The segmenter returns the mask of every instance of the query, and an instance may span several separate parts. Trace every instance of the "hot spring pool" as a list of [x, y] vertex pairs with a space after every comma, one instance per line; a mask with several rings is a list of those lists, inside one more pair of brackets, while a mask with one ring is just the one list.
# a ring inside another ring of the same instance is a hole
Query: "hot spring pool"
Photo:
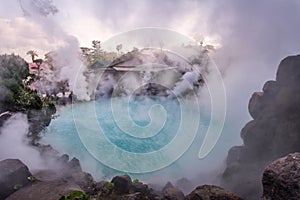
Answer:
[[[81, 162], [83, 170], [89, 172], [97, 179], [108, 179], [118, 174], [123, 174], [133, 167], [134, 169], [128, 173], [133, 177], [142, 180], [150, 180], [160, 179], [164, 177], [168, 180], [176, 180], [184, 177], [189, 178], [193, 178], [198, 174], [209, 172], [218, 168], [222, 164], [227, 153], [227, 149], [216, 147], [213, 152], [203, 159], [198, 158], [199, 149], [202, 143], [208, 127], [210, 123], [209, 108], [204, 108], [196, 103], [187, 100], [179, 102], [177, 99], [155, 98], [140, 98], [130, 99], [123, 98], [105, 99], [90, 102], [80, 103], [59, 108], [58, 115], [51, 123], [45, 132], [42, 143], [50, 144], [61, 153], [66, 153], [72, 157], [77, 157]], [[184, 149], [179, 143], [173, 143], [176, 139], [179, 130], [181, 126], [187, 126], [183, 129], [185, 133], [193, 132], [195, 124], [198, 124], [194, 137], [190, 134], [183, 134], [182, 141], [184, 143], [185, 135], [190, 135], [191, 142], [186, 151], [176, 155], [176, 151]], [[169, 144], [171, 150], [164, 156], [160, 156], [137, 157], [140, 155], [147, 155], [154, 154], [162, 149], [166, 148]], [[152, 167], [157, 170], [144, 170]], [[162, 164], [162, 162], [167, 162], [156, 168], [156, 165]], [[102, 134], [99, 133], [100, 127]], [[139, 168], [141, 173], [138, 173]]]

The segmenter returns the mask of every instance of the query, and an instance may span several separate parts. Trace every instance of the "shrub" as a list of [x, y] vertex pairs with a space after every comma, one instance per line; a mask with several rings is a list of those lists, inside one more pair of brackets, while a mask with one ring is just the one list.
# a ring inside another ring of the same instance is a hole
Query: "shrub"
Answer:
[[69, 195], [62, 196], [59, 200], [90, 200], [90, 196], [83, 193], [83, 192], [75, 190], [76, 191], [72, 191]]

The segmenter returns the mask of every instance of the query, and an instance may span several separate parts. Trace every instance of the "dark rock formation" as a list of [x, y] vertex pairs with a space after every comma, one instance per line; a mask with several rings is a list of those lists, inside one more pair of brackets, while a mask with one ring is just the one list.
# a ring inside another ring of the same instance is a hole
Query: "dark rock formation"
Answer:
[[282, 200], [280, 199], [299, 200], [300, 198], [300, 153], [294, 153], [279, 159], [275, 161], [268, 165], [264, 172], [262, 181], [263, 185], [263, 199], [266, 200]]
[[12, 200], [18, 199], [27, 200], [53, 199], [57, 200], [62, 196], [66, 195], [75, 190], [81, 191], [92, 195], [96, 193], [96, 183], [91, 175], [85, 172], [82, 172], [79, 161], [74, 157], [70, 162], [68, 156], [64, 155], [57, 159], [58, 168], [53, 170], [40, 170], [32, 175], [29, 171], [26, 165], [23, 164], [20, 160], [12, 159], [8, 159], [0, 162], [0, 199], [6, 198]]
[[170, 200], [184, 200], [185, 198], [185, 197], [182, 191], [177, 188], [168, 188], [164, 190], [163, 193], [163, 199]]
[[64, 180], [53, 180], [55, 181], [39, 182], [39, 181], [35, 183], [29, 187], [24, 187], [20, 189], [19, 190], [8, 197], [7, 200], [21, 200], [19, 199], [26, 200], [39, 200], [43, 199], [52, 200], [56, 200], [60, 199], [61, 196], [67, 195], [71, 192], [75, 190], [82, 191], [80, 187], [77, 185], [71, 182]]
[[162, 191], [163, 193], [166, 189], [173, 188], [174, 188], [173, 184], [171, 182], [167, 182], [165, 186], [163, 187]]
[[96, 192], [98, 192], [102, 190], [108, 183], [108, 181], [101, 181], [96, 183], [94, 188]]
[[16, 159], [5, 159], [7, 160], [0, 161], [0, 199], [4, 199], [5, 198], [14, 192], [18, 189], [25, 186], [30, 183], [30, 181], [29, 177], [31, 177], [32, 176], [28, 169], [26, 165], [23, 164], [20, 160]]
[[185, 197], [182, 191], [179, 189], [173, 186], [174, 185], [170, 182], [166, 182], [168, 183], [163, 187], [162, 191], [162, 195], [163, 199], [172, 200], [184, 200], [185, 198]]
[[70, 177], [68, 177], [70, 181], [78, 185], [85, 193], [89, 194], [93, 194], [96, 192], [94, 192], [96, 184], [94, 181], [93, 176], [92, 178], [91, 174], [84, 172], [74, 172], [76, 173], [72, 173]]
[[[28, 169], [21, 161], [11, 159], [0, 162], [1, 177], [0, 186], [0, 199], [8, 198], [6, 200], [38, 200], [42, 199], [53, 200], [59, 199], [63, 196], [68, 196], [73, 193], [79, 191], [86, 196], [90, 195], [91, 199], [124, 200], [184, 200], [186, 199], [182, 191], [174, 187], [169, 181], [165, 186], [161, 192], [156, 192], [147, 185], [137, 181], [132, 182], [130, 177], [127, 175], [117, 176], [113, 178], [111, 182], [103, 181], [96, 183], [91, 175], [85, 172], [71, 170], [67, 171], [63, 166], [61, 170], [40, 170], [32, 176]], [[229, 192], [217, 186], [199, 186], [188, 197], [188, 199], [200, 200], [218, 199], [239, 200], [240, 198]], [[69, 157], [65, 155], [56, 160], [68, 166], [70, 164]], [[14, 188], [15, 184], [20, 184], [20, 188]], [[79, 162], [75, 165], [80, 166]]]
[[68, 166], [69, 170], [71, 170], [73, 172], [82, 172], [82, 170], [79, 160], [75, 157], [73, 158], [69, 161]]
[[137, 183], [133, 183], [130, 188], [130, 193], [138, 193], [136, 192], [148, 195], [150, 194], [150, 192], [148, 187], [149, 186], [140, 182], [135, 182]]
[[131, 186], [132, 185], [132, 181], [130, 177], [131, 176], [125, 175], [121, 175], [123, 176], [117, 176], [113, 178], [111, 182], [114, 183], [114, 191], [119, 194], [128, 194]]
[[56, 161], [57, 165], [57, 166], [62, 172], [63, 173], [69, 175], [73, 173], [82, 172], [82, 170], [80, 162], [76, 157], [73, 157], [69, 162], [69, 156], [66, 154], [61, 155], [63, 156], [58, 157], [58, 156], [54, 154], [54, 156], [52, 153], [52, 157], [53, 155]]
[[50, 144], [44, 145], [46, 144], [36, 143], [35, 145], [36, 149], [40, 152], [41, 156], [46, 158], [53, 157], [51, 158], [56, 157], [60, 156], [59, 155], [59, 152], [53, 148]]
[[182, 178], [178, 180], [177, 179], [175, 186], [176, 187], [183, 191], [186, 194], [191, 192], [192, 185], [193, 185], [191, 181], [186, 178]]
[[121, 200], [139, 200], [143, 199], [143, 195], [139, 192], [136, 193], [125, 195], [119, 198]]
[[248, 199], [258, 199], [262, 191], [262, 186], [260, 181], [262, 177], [263, 171], [267, 164], [276, 159], [291, 153], [300, 151], [300, 71], [300, 55], [296, 56], [290, 56], [281, 61], [277, 72], [276, 81], [267, 81], [263, 87], [263, 92], [257, 92], [253, 94], [249, 102], [249, 113], [254, 119], [246, 124], [241, 132], [241, 136], [244, 142], [244, 146], [234, 147], [229, 151], [227, 159], [227, 167], [223, 175], [223, 185], [233, 191]]
[[8, 110], [7, 112], [0, 113], [0, 128], [4, 123], [4, 122], [12, 116], [12, 112], [11, 114]]
[[243, 199], [230, 192], [225, 190], [222, 188], [217, 186], [209, 185], [204, 185], [198, 187], [189, 194], [186, 199], [189, 200], [219, 200], [217, 199], [224, 200], [241, 200]]
[[48, 107], [43, 107], [40, 109], [31, 109], [26, 112], [27, 116], [28, 116], [29, 128], [29, 134], [28, 134], [31, 138], [34, 145], [40, 138], [40, 136], [39, 134], [50, 124], [52, 117], [53, 114], [55, 114], [56, 110], [55, 106], [51, 103]]

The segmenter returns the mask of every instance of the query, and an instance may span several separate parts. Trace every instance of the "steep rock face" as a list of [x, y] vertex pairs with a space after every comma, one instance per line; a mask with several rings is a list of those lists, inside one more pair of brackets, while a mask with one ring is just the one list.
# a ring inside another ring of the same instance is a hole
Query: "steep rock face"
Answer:
[[244, 142], [243, 146], [234, 147], [229, 150], [227, 161], [227, 167], [223, 174], [223, 184], [231, 190], [248, 199], [257, 199], [260, 195], [262, 191], [262, 186], [260, 182], [265, 166], [272, 161], [289, 153], [300, 151], [300, 73], [300, 55], [296, 56], [290, 56], [281, 61], [277, 72], [276, 81], [267, 81], [263, 87], [263, 92], [257, 92], [252, 95], [248, 105], [249, 112], [253, 119], [245, 125], [241, 132], [241, 136]]
[[264, 172], [262, 181], [263, 185], [263, 200], [278, 200], [283, 199], [296, 200], [300, 200], [300, 153], [294, 153], [279, 159], [275, 161], [268, 165]]
[[14, 192], [20, 187], [22, 187], [29, 183], [31, 181], [27, 178], [31, 176], [31, 174], [26, 165], [23, 164], [20, 160], [16, 159], [5, 159], [7, 160], [0, 161], [0, 199], [4, 199], [5, 198]]

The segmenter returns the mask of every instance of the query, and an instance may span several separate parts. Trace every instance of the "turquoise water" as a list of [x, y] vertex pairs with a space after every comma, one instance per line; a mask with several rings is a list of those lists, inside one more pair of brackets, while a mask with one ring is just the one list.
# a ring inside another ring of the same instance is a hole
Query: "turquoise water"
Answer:
[[[174, 177], [179, 178], [184, 177], [195, 176], [195, 174], [209, 171], [213, 169], [222, 162], [226, 153], [223, 148], [217, 148], [216, 152], [211, 154], [206, 158], [202, 160], [198, 160], [198, 153], [209, 124], [209, 109], [203, 108], [196, 103], [188, 100], [180, 101], [177, 99], [153, 98], [145, 98], [141, 97], [128, 99], [124, 98], [108, 99], [102, 99], [97, 101], [81, 103], [60, 108], [57, 117], [53, 119], [42, 140], [43, 143], [50, 144], [61, 153], [66, 153], [79, 159], [84, 170], [89, 172], [97, 179], [109, 178], [117, 174], [121, 174], [127, 172], [133, 176], [143, 180], [153, 176], [160, 177], [166, 176], [169, 181]], [[159, 156], [149, 156], [167, 148], [171, 149], [167, 155], [163, 154], [159, 154]], [[183, 131], [183, 135], [180, 139], [179, 143], [174, 142], [178, 137], [181, 128]], [[195, 125], [198, 125], [194, 136], [192, 133]], [[184, 144], [188, 144], [186, 147], [181, 145], [180, 141]], [[115, 149], [111, 149], [108, 145], [114, 146]], [[91, 122], [96, 118], [96, 124]], [[148, 155], [145, 157], [138, 157], [138, 156]], [[181, 126], [185, 126], [183, 130]]]
[[[169, 143], [175, 136], [179, 126], [180, 122], [180, 118], [181, 114], [179, 102], [175, 99], [171, 101], [164, 100], [160, 99], [148, 99], [138, 98], [133, 100], [131, 99], [128, 104], [125, 100], [120, 99], [117, 103], [123, 107], [129, 106], [128, 111], [129, 115], [125, 115], [125, 120], [131, 118], [138, 126], [145, 127], [151, 123], [151, 120], [148, 112], [154, 104], [159, 104], [166, 110], [167, 118], [164, 123], [160, 130], [154, 135], [150, 137], [144, 138], [140, 138], [132, 136], [133, 135], [124, 134], [124, 131], [119, 127], [115, 120], [112, 120], [114, 117], [111, 109], [106, 109], [110, 107], [110, 101], [106, 100], [99, 101], [95, 102], [95, 107], [98, 121], [100, 126], [102, 127], [106, 137], [110, 140], [110, 142], [125, 150], [130, 152], [143, 153], [152, 152], [160, 149]], [[124, 114], [117, 111], [117, 115]], [[163, 116], [156, 116], [156, 120]], [[152, 127], [147, 127], [149, 131]], [[157, 132], [154, 129], [153, 132]], [[155, 128], [153, 125], [153, 129]]]

